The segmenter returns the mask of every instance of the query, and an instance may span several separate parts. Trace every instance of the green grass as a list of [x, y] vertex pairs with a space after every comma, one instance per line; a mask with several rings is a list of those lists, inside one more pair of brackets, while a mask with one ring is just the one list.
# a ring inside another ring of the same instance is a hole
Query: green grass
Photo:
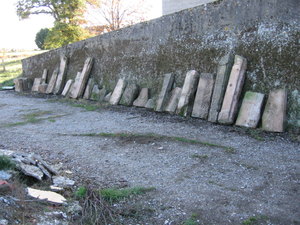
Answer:
[[257, 218], [255, 217], [251, 217], [247, 219], [242, 222], [243, 225], [252, 225], [256, 223], [257, 222]]
[[192, 158], [196, 159], [200, 159], [203, 160], [208, 158], [208, 155], [192, 154], [191, 157]]
[[75, 197], [80, 198], [82, 198], [86, 196], [87, 192], [87, 188], [85, 187], [79, 187], [75, 193], [74, 192]]
[[132, 188], [126, 188], [122, 189], [110, 188], [100, 190], [100, 193], [102, 197], [106, 200], [110, 202], [115, 202], [128, 198], [132, 196], [141, 195], [154, 190], [156, 189], [152, 187], [148, 188], [142, 187], [134, 187]]
[[9, 157], [5, 156], [0, 156], [0, 170], [7, 170], [15, 168], [15, 164]]
[[98, 109], [99, 107], [99, 106], [87, 104], [72, 103], [70, 105], [74, 107], [84, 108], [85, 110], [90, 111], [94, 111]]
[[199, 224], [197, 220], [198, 215], [196, 214], [192, 214], [190, 218], [183, 222], [183, 225], [198, 225]]
[[267, 224], [266, 222], [268, 219], [268, 217], [264, 215], [260, 215], [256, 216], [252, 216], [242, 222], [242, 225], [254, 225], [264, 223], [262, 224]]

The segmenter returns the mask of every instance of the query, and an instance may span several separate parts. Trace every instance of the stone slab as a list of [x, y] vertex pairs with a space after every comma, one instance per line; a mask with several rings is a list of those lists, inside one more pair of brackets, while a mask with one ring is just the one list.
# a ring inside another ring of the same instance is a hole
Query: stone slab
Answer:
[[84, 66], [82, 71], [75, 81], [73, 85], [73, 87], [70, 92], [70, 97], [76, 99], [82, 97], [87, 82], [93, 65], [93, 58], [89, 57], [85, 60]]
[[48, 86], [48, 84], [40, 84], [38, 88], [38, 92], [44, 94], [45, 94]]
[[153, 99], [149, 99], [146, 104], [145, 107], [145, 108], [150, 109], [154, 109], [155, 105], [155, 103]]
[[234, 58], [232, 54], [228, 54], [224, 56], [223, 56], [220, 61], [218, 65], [217, 72], [213, 94], [209, 112], [208, 121], [216, 123], [217, 122], [219, 113], [221, 109], [223, 100], [227, 85], [229, 77], [233, 64]]
[[32, 86], [32, 80], [29, 79], [24, 77], [22, 77], [14, 79], [15, 89], [16, 92], [22, 92], [31, 90]]
[[200, 77], [198, 85], [195, 99], [192, 113], [192, 117], [196, 117], [198, 118], [205, 119], [205, 121], [208, 117], [212, 94], [213, 92], [215, 80], [215, 75], [210, 73], [202, 73]]
[[237, 126], [241, 126], [245, 127], [256, 128], [260, 120], [261, 116], [261, 112], [263, 104], [264, 98], [264, 94], [249, 91], [247, 92], [246, 92], [242, 102], [241, 108], [240, 108], [238, 116], [236, 123]]
[[134, 83], [131, 83], [127, 85], [123, 94], [122, 95], [120, 102], [121, 105], [130, 106], [132, 106], [134, 100], [138, 97], [139, 91], [139, 87], [138, 85]]
[[42, 78], [35, 78], [33, 84], [31, 91], [34, 92], [38, 92], [39, 85], [42, 83]]
[[155, 111], [160, 112], [164, 111], [165, 108], [168, 101], [170, 97], [171, 92], [174, 82], [175, 78], [175, 74], [174, 74], [169, 73], [164, 75], [164, 79], [163, 81], [162, 88], [158, 97]]
[[83, 99], [90, 99], [91, 94], [92, 90], [93, 86], [94, 88], [94, 83], [95, 83], [93, 78], [90, 78], [88, 81], [87, 85], [84, 92]]
[[126, 87], [127, 83], [125, 80], [126, 79], [119, 79], [116, 85], [109, 101], [109, 102], [111, 105], [115, 105], [119, 104], [119, 102]]
[[101, 90], [100, 88], [99, 95], [99, 99], [97, 100], [101, 101], [99, 102], [104, 101], [105, 96], [106, 96], [108, 91], [107, 90], [106, 88], [102, 88]]
[[247, 61], [244, 57], [236, 55], [234, 60], [234, 64], [231, 71], [229, 79], [224, 98], [222, 105], [222, 107], [218, 117], [218, 122], [224, 124], [233, 124], [237, 114], [239, 99], [243, 86], [245, 78], [245, 73], [247, 65]]
[[98, 85], [94, 84], [94, 85], [91, 92], [90, 100], [94, 100], [95, 101], [99, 100], [99, 96], [100, 90]]
[[23, 88], [23, 79], [17, 78], [15, 80], [14, 78], [15, 91], [18, 92], [23, 92], [24, 91]]
[[42, 84], [45, 84], [47, 82], [48, 74], [48, 70], [46, 69], [43, 70], [42, 79]]
[[73, 83], [73, 80], [71, 79], [69, 79], [66, 83], [61, 95], [65, 97], [66, 96], [67, 96], [70, 90]]
[[62, 93], [63, 90], [65, 85], [66, 75], [68, 59], [66, 56], [61, 56], [60, 59], [60, 63], [58, 76], [56, 82], [56, 84], [54, 90], [54, 94], [58, 95]]
[[178, 103], [181, 93], [182, 88], [177, 87], [173, 89], [171, 93], [171, 96], [168, 103], [167, 104], [166, 109], [165, 107], [165, 111], [172, 114], [176, 112], [177, 107]]
[[40, 200], [44, 200], [49, 202], [51, 203], [60, 204], [64, 204], [67, 200], [61, 195], [54, 192], [48, 191], [46, 191], [30, 188], [28, 186], [27, 191], [28, 195], [32, 197]]
[[188, 71], [185, 78], [184, 84], [182, 88], [181, 94], [179, 99], [177, 108], [176, 113], [183, 116], [189, 116], [191, 113], [196, 90], [199, 78], [199, 74], [197, 71], [193, 70], [189, 71]]
[[48, 85], [46, 92], [46, 94], [50, 94], [54, 92], [54, 90], [58, 74], [58, 68], [56, 68], [53, 72], [53, 73], [49, 82]]
[[270, 92], [264, 111], [262, 118], [262, 129], [267, 131], [276, 132], [284, 132], [286, 119], [287, 97], [287, 93], [286, 89], [278, 89]]
[[112, 92], [109, 92], [104, 98], [105, 103], [106, 102], [109, 102], [110, 98], [111, 98]]
[[146, 103], [147, 104], [149, 97], [149, 89], [147, 88], [142, 88], [137, 99], [133, 102], [133, 105], [137, 107], [145, 107]]

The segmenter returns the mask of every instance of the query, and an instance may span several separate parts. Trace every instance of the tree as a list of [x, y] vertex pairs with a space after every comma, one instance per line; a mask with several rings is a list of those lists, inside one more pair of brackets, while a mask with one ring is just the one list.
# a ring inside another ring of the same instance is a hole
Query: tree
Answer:
[[40, 30], [36, 35], [35, 42], [39, 49], [40, 48], [42, 50], [43, 50], [47, 49], [45, 47], [45, 41], [49, 32], [49, 29], [48, 28], [44, 28]]

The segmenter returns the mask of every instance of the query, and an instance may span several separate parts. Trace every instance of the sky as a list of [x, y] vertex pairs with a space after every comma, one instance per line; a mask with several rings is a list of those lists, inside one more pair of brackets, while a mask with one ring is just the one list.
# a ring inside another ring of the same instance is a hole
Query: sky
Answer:
[[[0, 48], [11, 49], [23, 49], [30, 50], [37, 49], [37, 46], [35, 44], [35, 36], [38, 31], [42, 28], [51, 28], [53, 25], [53, 20], [51, 16], [45, 15], [35, 15], [25, 20], [21, 20], [17, 17], [15, 7], [17, 0], [0, 0], [0, 26], [1, 30], [0, 39]], [[147, 0], [152, 7], [149, 9], [150, 18], [155, 18], [161, 16], [161, 0]]]

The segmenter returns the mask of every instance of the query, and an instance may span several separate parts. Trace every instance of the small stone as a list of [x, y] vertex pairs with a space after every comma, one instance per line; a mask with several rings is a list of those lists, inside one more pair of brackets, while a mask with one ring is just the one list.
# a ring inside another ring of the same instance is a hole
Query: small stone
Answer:
[[53, 92], [57, 95], [62, 93], [65, 83], [66, 77], [66, 73], [68, 61], [68, 58], [66, 56], [62, 55], [60, 58], [60, 62], [59, 71], [56, 81], [55, 87]]
[[124, 90], [125, 90], [127, 83], [124, 79], [119, 79], [111, 96], [109, 102], [112, 105], [118, 105], [121, 98]]
[[175, 75], [170, 73], [164, 75], [164, 79], [161, 91], [158, 97], [155, 111], [160, 112], [164, 111], [169, 99], [171, 90], [173, 86], [175, 78]]
[[28, 195], [32, 197], [40, 200], [44, 200], [49, 202], [58, 204], [62, 204], [66, 202], [66, 199], [61, 195], [54, 192], [48, 191], [44, 191], [36, 189], [31, 188], [27, 188]]
[[53, 181], [53, 185], [55, 186], [64, 188], [73, 186], [75, 183], [76, 182], [68, 178], [61, 176], [54, 176], [52, 177]]
[[139, 87], [138, 85], [134, 83], [131, 83], [127, 85], [123, 94], [122, 95], [120, 102], [121, 105], [130, 106], [132, 105], [134, 100], [138, 97], [139, 91]]
[[138, 97], [133, 103], [134, 106], [139, 107], [145, 107], [145, 105], [146, 105], [149, 98], [149, 89], [147, 88], [142, 88]]
[[71, 79], [69, 80], [68, 80], [63, 90], [61, 95], [65, 97], [66, 96], [68, 95], [70, 90], [73, 83], [73, 80]]
[[8, 225], [8, 220], [4, 219], [0, 219], [0, 225]]
[[177, 107], [178, 103], [181, 93], [182, 88], [177, 87], [172, 90], [170, 99], [166, 106], [165, 111], [170, 113], [172, 114], [176, 112]]
[[68, 203], [67, 212], [68, 213], [72, 215], [81, 213], [82, 209], [82, 208], [79, 203], [78, 201], [73, 201], [75, 202], [71, 202], [69, 205]]
[[43, 173], [38, 167], [32, 165], [28, 165], [21, 163], [20, 166], [21, 172], [26, 175], [29, 176], [30, 176], [37, 179], [37, 180], [41, 181], [44, 174]]
[[150, 109], [154, 109], [155, 105], [155, 103], [153, 99], [149, 99], [146, 104], [145, 107], [145, 108]]
[[52, 185], [50, 187], [51, 190], [56, 192], [61, 191], [64, 189], [61, 187], [59, 187]]

